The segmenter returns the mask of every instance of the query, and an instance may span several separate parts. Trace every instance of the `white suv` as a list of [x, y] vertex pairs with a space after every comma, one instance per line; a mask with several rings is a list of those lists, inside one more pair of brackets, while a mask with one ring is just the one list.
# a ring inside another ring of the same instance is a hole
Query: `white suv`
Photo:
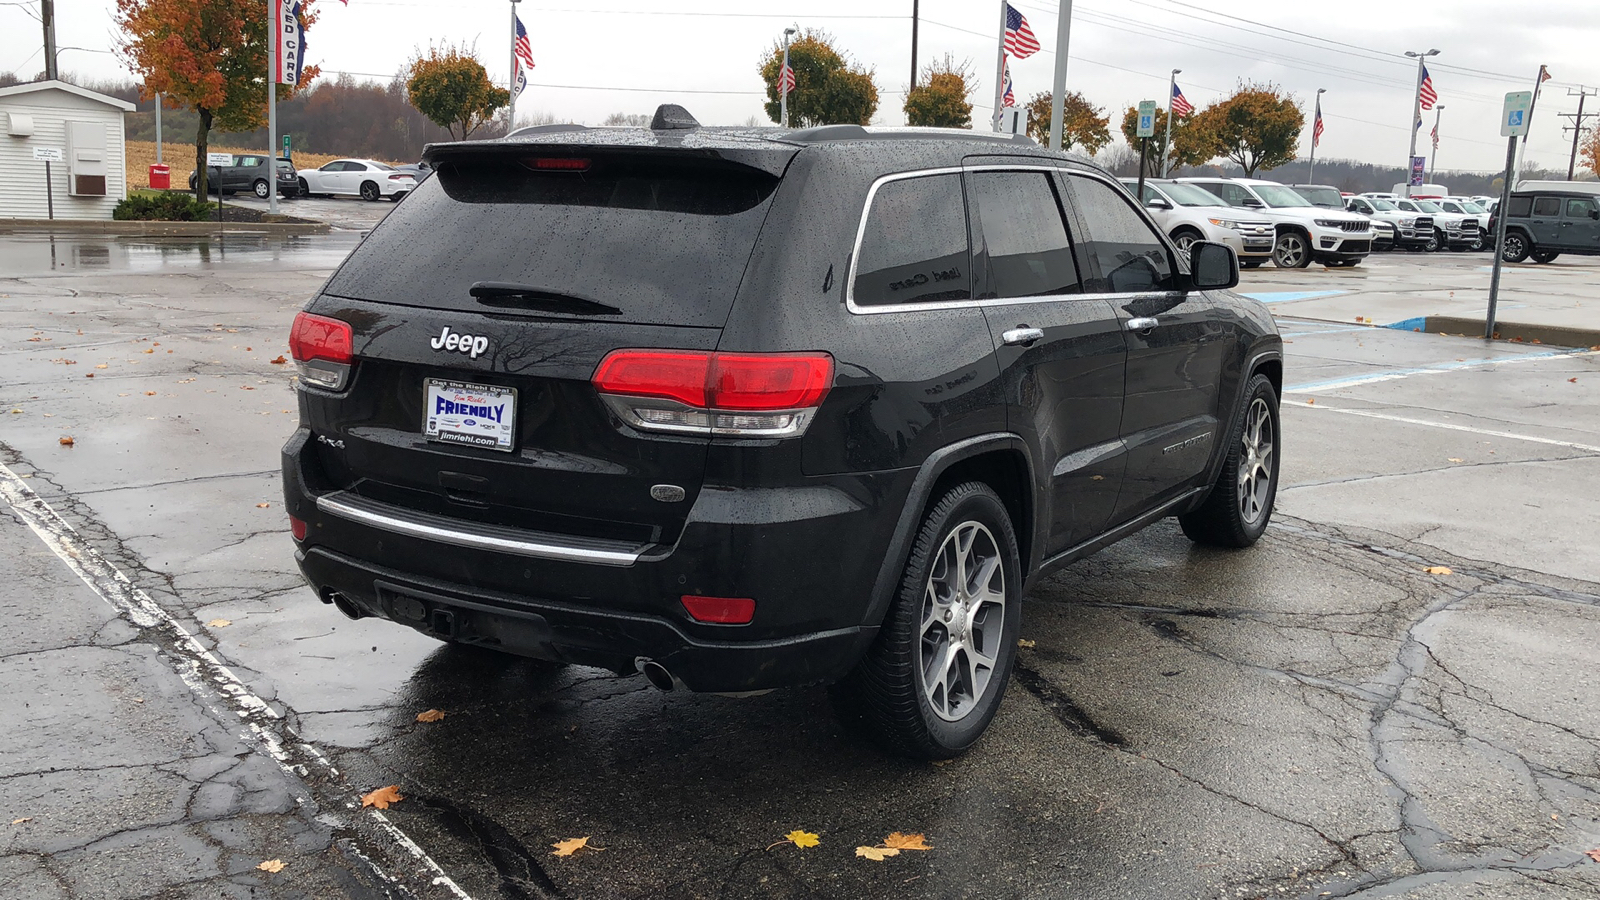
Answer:
[[1349, 211], [1391, 224], [1395, 230], [1395, 246], [1408, 250], [1423, 249], [1434, 239], [1432, 215], [1420, 215], [1400, 210], [1392, 201], [1378, 197], [1359, 196], [1348, 198], [1345, 202]]
[[[1227, 244], [1234, 249], [1243, 267], [1256, 268], [1271, 259], [1274, 242], [1274, 225], [1264, 218], [1244, 216], [1211, 193], [1197, 186], [1167, 180], [1146, 179], [1142, 201], [1148, 213], [1185, 254], [1196, 241], [1204, 240]], [[1125, 177], [1122, 181], [1131, 194], [1138, 189], [1138, 179]]]
[[1477, 219], [1479, 225], [1477, 242], [1470, 246], [1469, 250], [1476, 251], [1484, 250], [1489, 234], [1488, 229], [1491, 216], [1488, 210], [1471, 198], [1459, 197], [1449, 197], [1431, 201], [1448, 213], [1457, 213]]
[[1206, 178], [1179, 178], [1180, 183], [1194, 184], [1218, 196], [1234, 208], [1245, 209], [1273, 221], [1276, 233], [1272, 259], [1279, 268], [1304, 268], [1314, 261], [1332, 267], [1357, 265], [1371, 253], [1374, 236], [1371, 219], [1353, 213], [1316, 207], [1295, 191], [1279, 183], [1254, 179]]

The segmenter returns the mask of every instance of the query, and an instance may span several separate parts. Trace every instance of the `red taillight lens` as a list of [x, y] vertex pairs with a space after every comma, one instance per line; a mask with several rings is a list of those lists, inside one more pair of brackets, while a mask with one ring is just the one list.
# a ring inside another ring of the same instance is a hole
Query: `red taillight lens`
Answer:
[[750, 598], [722, 598], [685, 595], [680, 598], [683, 605], [693, 619], [700, 622], [718, 624], [747, 624], [752, 621], [756, 602]]
[[524, 164], [538, 170], [586, 171], [590, 166], [590, 160], [585, 158], [531, 158], [524, 160]]
[[291, 358], [301, 362], [320, 360], [346, 364], [350, 363], [353, 357], [353, 330], [347, 322], [303, 312], [299, 312], [294, 320], [290, 337]]
[[714, 354], [708, 384], [709, 405], [716, 409], [756, 411], [809, 408], [818, 405], [829, 389], [832, 378], [832, 357], [826, 354]]
[[292, 535], [295, 541], [299, 542], [303, 542], [307, 534], [307, 523], [291, 515], [289, 519]]
[[668, 399], [699, 408], [706, 408], [711, 353], [685, 351], [621, 350], [612, 352], [601, 363], [591, 381], [601, 393]]

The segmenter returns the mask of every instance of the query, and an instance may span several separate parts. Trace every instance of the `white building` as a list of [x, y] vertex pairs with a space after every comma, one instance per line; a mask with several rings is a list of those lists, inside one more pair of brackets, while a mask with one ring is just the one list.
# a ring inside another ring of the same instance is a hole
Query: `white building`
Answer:
[[[60, 81], [47, 81], [0, 88], [0, 219], [47, 219], [52, 202], [56, 219], [111, 219], [114, 206], [127, 196], [124, 115], [136, 108], [133, 104]], [[46, 163], [42, 157], [58, 155], [59, 161], [49, 162], [50, 190], [46, 190]]]

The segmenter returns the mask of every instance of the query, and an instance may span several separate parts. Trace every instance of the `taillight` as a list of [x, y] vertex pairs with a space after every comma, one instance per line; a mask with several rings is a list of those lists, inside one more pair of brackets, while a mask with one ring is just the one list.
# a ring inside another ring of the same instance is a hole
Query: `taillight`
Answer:
[[717, 624], [747, 624], [752, 621], [755, 608], [755, 600], [748, 598], [725, 598], [683, 595], [681, 602], [692, 618], [699, 622]]
[[523, 159], [523, 165], [539, 170], [574, 171], [587, 171], [591, 164], [589, 159], [583, 158], [555, 157]]
[[307, 534], [307, 522], [291, 515], [289, 518], [292, 536], [296, 542], [303, 542]]
[[316, 386], [337, 391], [344, 388], [353, 360], [353, 330], [347, 322], [300, 311], [294, 320], [290, 337], [291, 355], [296, 363], [303, 381]]
[[671, 350], [620, 350], [611, 352], [598, 366], [592, 382], [607, 404], [627, 423], [641, 430], [765, 437], [788, 437], [802, 434], [833, 383], [833, 358], [825, 353], [753, 354]]

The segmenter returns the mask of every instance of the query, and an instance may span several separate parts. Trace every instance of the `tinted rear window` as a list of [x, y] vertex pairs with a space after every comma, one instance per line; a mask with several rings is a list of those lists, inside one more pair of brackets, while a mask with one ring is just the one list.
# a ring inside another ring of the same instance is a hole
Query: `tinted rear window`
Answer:
[[883, 183], [873, 196], [860, 246], [852, 297], [858, 305], [877, 305], [932, 302], [970, 299], [971, 293], [968, 228], [960, 175], [943, 174], [894, 180]]
[[615, 321], [720, 327], [725, 321], [779, 179], [753, 169], [705, 159], [595, 158], [586, 170], [537, 171], [515, 159], [444, 162], [364, 242], [328, 284], [329, 294], [380, 302], [485, 312], [468, 292], [478, 282], [515, 283], [551, 293], [570, 294], [621, 309]]

